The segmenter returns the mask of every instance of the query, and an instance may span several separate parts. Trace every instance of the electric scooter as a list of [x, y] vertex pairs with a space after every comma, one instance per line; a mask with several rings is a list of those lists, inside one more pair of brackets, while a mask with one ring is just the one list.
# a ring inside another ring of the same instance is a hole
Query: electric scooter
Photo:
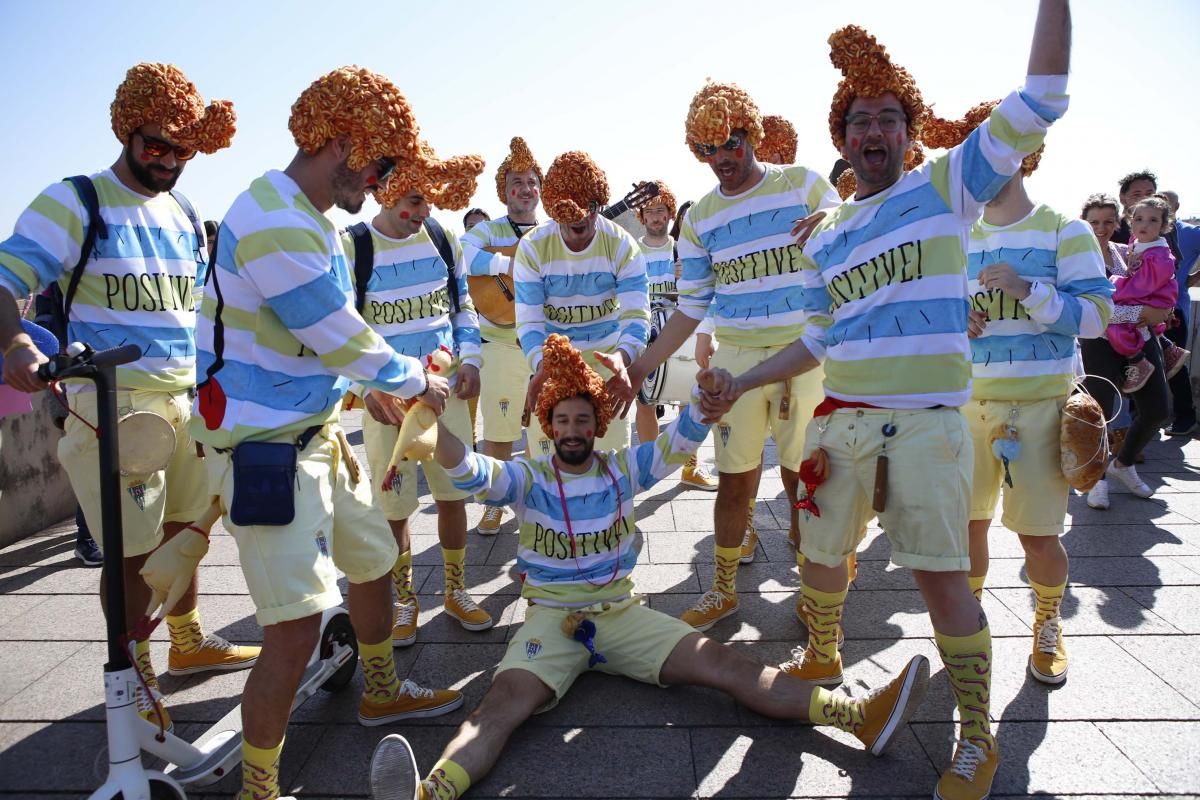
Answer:
[[[239, 704], [193, 743], [182, 739], [139, 716], [136, 698], [140, 678], [124, 643], [127, 635], [123, 628], [125, 602], [115, 368], [140, 358], [140, 348], [134, 344], [98, 352], [77, 342], [39, 368], [39, 377], [46, 381], [81, 378], [95, 382], [96, 390], [105, 590], [108, 660], [104, 667], [108, 776], [103, 785], [90, 795], [91, 800], [186, 800], [185, 785], [209, 786], [229, 774], [241, 759], [242, 729]], [[346, 610], [337, 606], [323, 613], [320, 638], [313, 652], [292, 705], [293, 711], [320, 689], [335, 692], [350, 683], [357, 668], [357, 641]], [[143, 751], [169, 763], [163, 771], [144, 769], [141, 756]]]

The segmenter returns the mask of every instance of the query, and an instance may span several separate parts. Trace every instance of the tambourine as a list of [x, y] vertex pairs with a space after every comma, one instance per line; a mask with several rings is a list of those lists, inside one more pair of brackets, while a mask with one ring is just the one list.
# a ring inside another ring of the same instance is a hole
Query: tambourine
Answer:
[[147, 411], [135, 411], [119, 419], [118, 425], [120, 474], [124, 476], [146, 476], [166, 468], [174, 453], [176, 444], [176, 433], [170, 422], [161, 415]]

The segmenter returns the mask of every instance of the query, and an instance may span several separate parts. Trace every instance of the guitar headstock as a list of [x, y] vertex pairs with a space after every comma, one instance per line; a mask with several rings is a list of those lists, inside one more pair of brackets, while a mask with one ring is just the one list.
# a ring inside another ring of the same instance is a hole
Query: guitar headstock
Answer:
[[623, 202], [630, 208], [635, 209], [639, 208], [647, 203], [659, 194], [659, 187], [657, 183], [652, 181], [644, 181], [637, 184], [630, 193], [623, 198]]

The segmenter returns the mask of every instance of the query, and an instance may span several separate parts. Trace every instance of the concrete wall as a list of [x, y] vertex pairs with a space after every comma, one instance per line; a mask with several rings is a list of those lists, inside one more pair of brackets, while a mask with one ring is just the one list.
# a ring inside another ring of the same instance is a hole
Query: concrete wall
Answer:
[[57, 443], [63, 434], [53, 424], [45, 402], [50, 399], [46, 392], [34, 397], [34, 412], [0, 418], [0, 547], [8, 545], [73, 515], [76, 504], [64, 470], [60, 466], [56, 453]]

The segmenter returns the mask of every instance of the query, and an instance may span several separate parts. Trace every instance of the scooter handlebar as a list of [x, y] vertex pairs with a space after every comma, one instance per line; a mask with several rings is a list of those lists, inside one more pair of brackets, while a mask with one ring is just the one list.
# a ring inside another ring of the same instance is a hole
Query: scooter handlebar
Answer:
[[91, 370], [117, 366], [134, 362], [142, 356], [142, 350], [138, 345], [129, 344], [96, 352], [89, 347], [74, 343], [69, 350], [70, 355], [58, 355], [38, 368], [38, 377], [46, 382], [74, 377], [86, 377]]
[[128, 344], [123, 346], [95, 352], [90, 361], [95, 367], [100, 368], [111, 366], [117, 366], [134, 362], [141, 357], [142, 353], [140, 346], [133, 344]]

